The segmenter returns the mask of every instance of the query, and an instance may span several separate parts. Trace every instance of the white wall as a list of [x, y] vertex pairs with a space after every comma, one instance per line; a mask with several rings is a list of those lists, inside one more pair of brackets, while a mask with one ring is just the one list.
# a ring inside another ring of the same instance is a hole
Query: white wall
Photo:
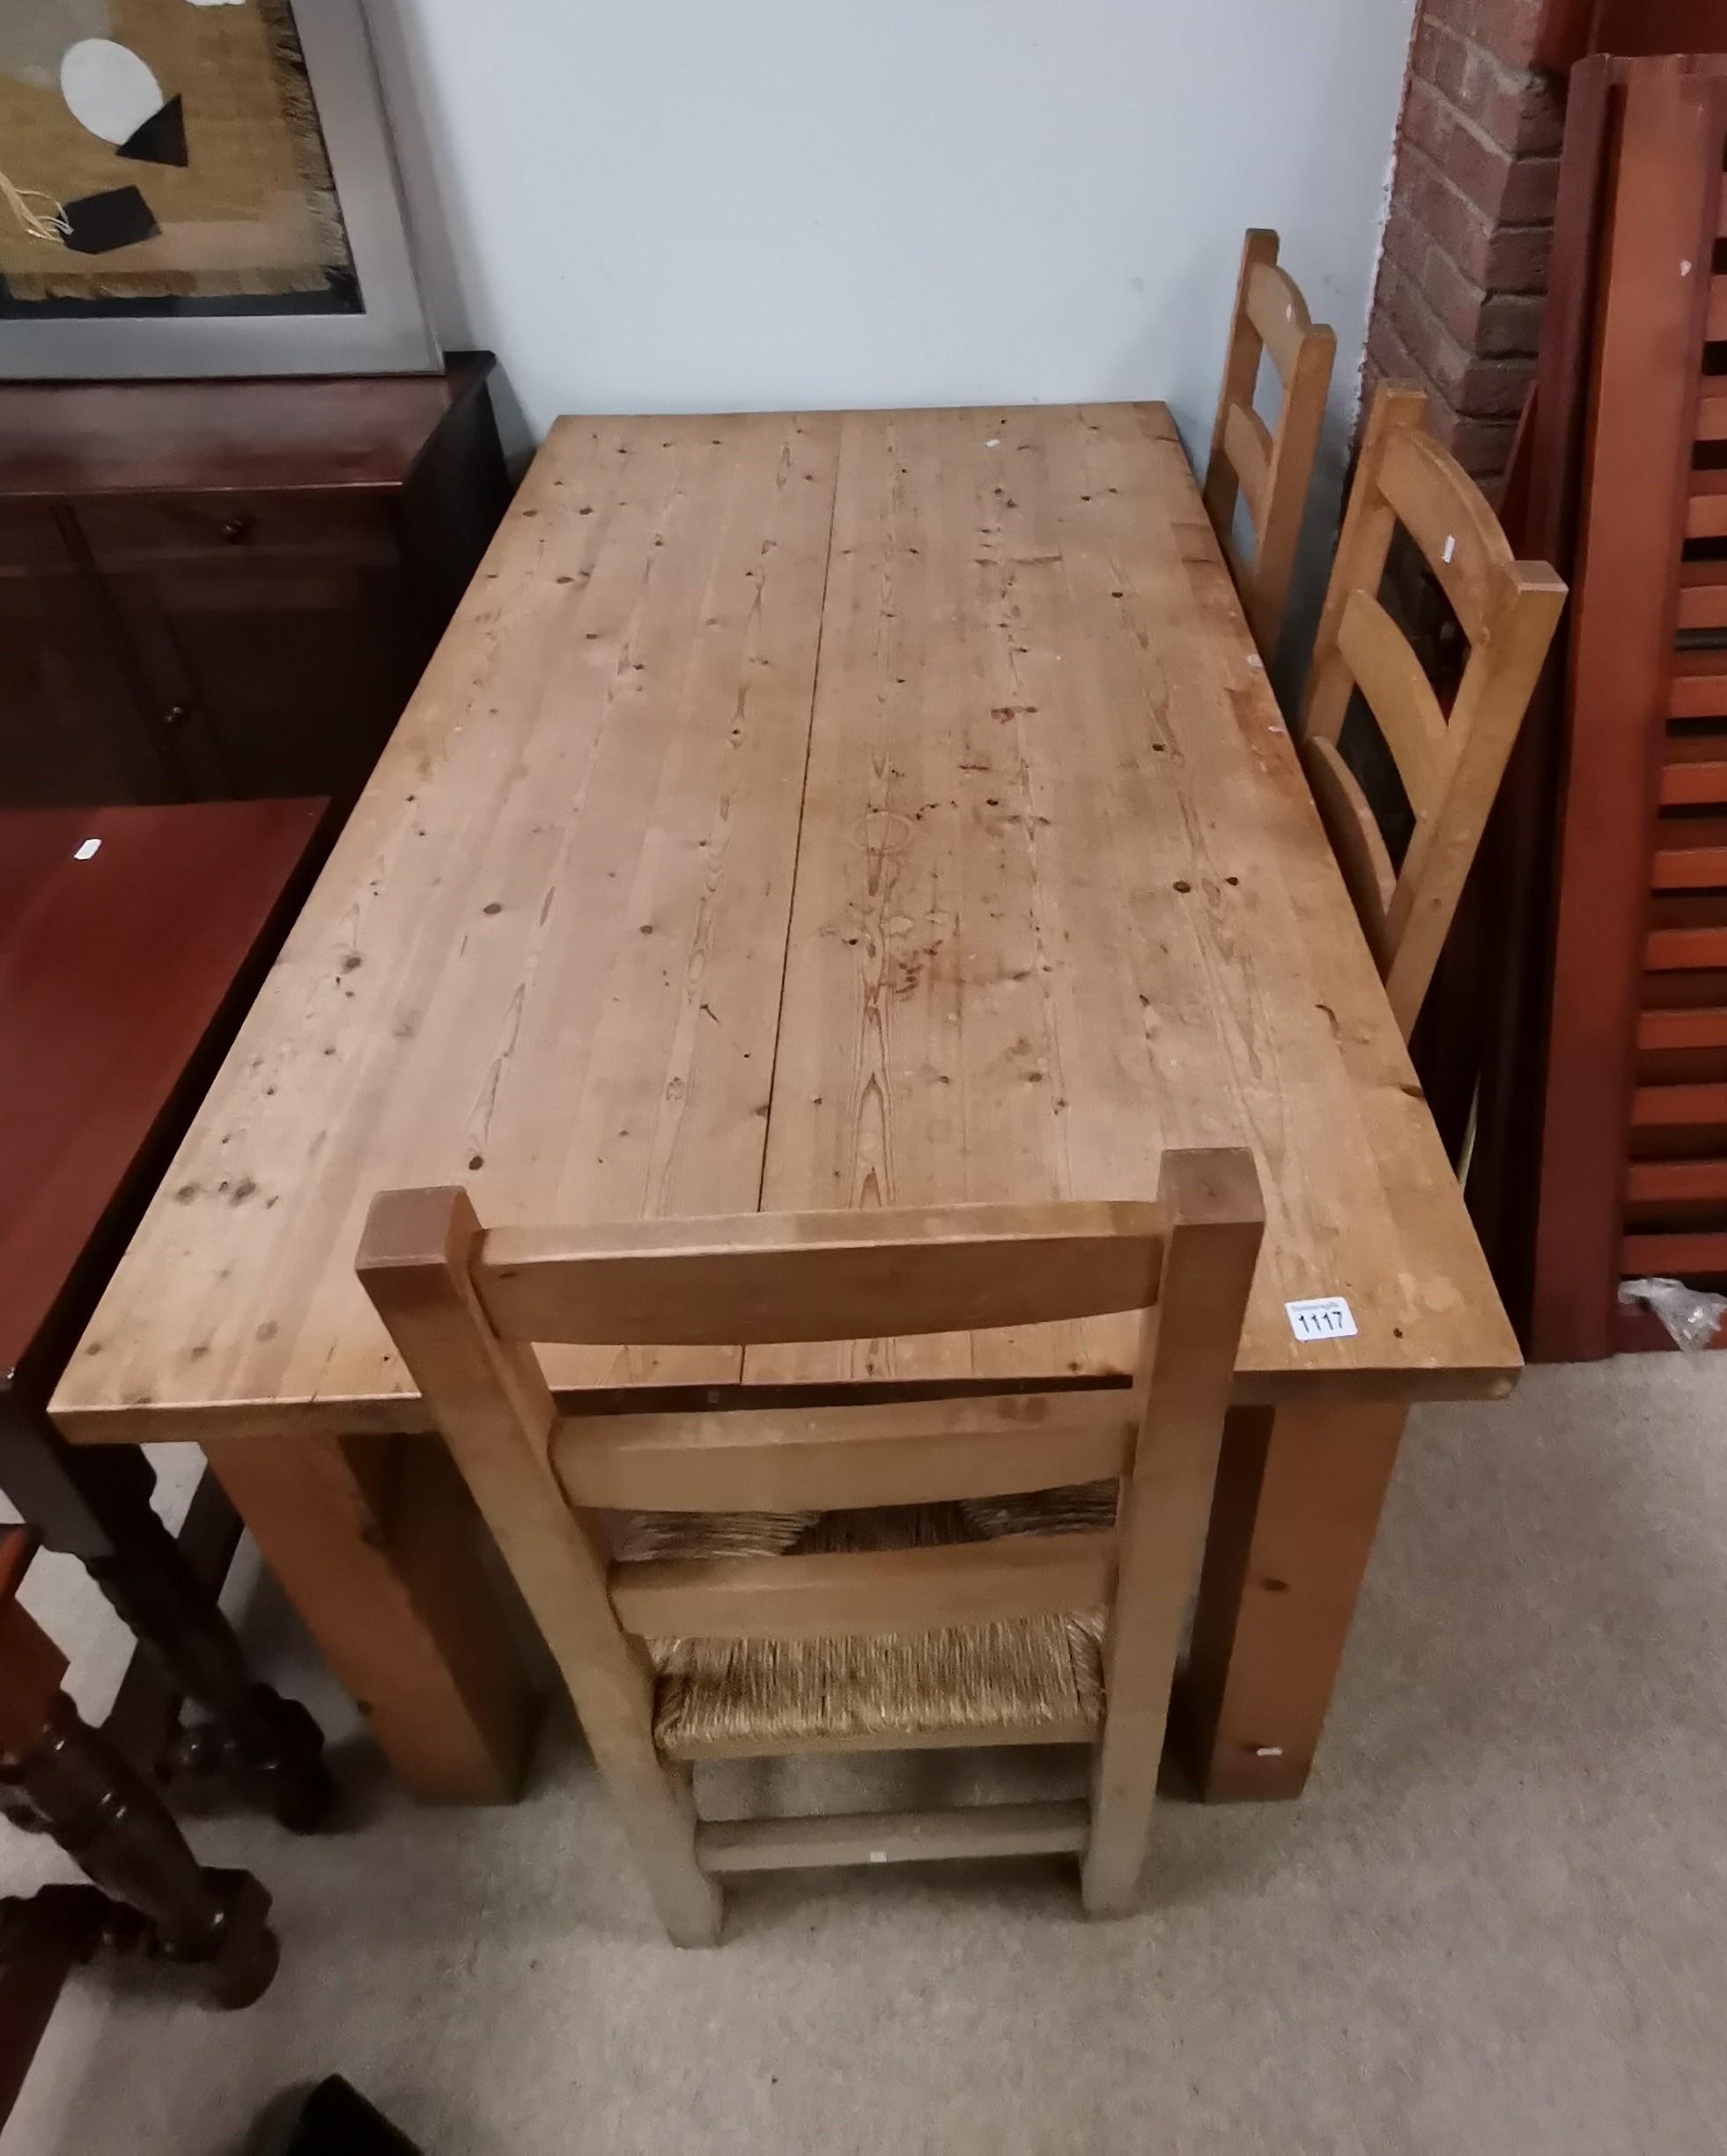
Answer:
[[707, 410], [1166, 397], [1192, 447], [1208, 433], [1242, 230], [1251, 222], [1280, 228], [1286, 262], [1340, 336], [1333, 456], [1352, 407], [1413, 0], [369, 0], [373, 28], [434, 312], [446, 343], [491, 346], [533, 438], [561, 410]]

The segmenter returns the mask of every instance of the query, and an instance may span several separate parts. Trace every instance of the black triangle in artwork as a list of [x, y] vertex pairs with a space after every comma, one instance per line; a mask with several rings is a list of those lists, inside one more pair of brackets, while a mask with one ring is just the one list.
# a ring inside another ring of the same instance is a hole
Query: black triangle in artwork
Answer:
[[122, 158], [183, 167], [188, 163], [181, 95], [174, 95], [117, 147], [116, 154]]

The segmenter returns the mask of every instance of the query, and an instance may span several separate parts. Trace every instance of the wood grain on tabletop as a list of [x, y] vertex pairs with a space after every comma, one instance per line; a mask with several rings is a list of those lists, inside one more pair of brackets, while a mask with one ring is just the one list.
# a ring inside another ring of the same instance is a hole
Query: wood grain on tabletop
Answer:
[[[768, 1207], [1151, 1196], [1164, 1147], [1250, 1144], [1257, 1156], [1268, 1221], [1241, 1363], [1243, 1397], [1267, 1397], [1290, 1381], [1396, 1372], [1407, 1391], [1491, 1390], [1517, 1367], [1517, 1351], [1325, 839], [1174, 429], [1160, 406], [846, 417], [763, 1204]], [[1027, 1333], [749, 1351], [750, 1379], [1090, 1373], [1131, 1366], [1131, 1319]], [[1295, 1341], [1284, 1301], [1345, 1295], [1360, 1335], [1317, 1348]]]
[[[145, 1410], [151, 1403], [344, 1402], [331, 1428], [368, 1428], [360, 1402], [410, 1391], [352, 1272], [367, 1206], [386, 1186], [465, 1181], [495, 1219], [630, 1217], [749, 1209], [756, 1204], [832, 492], [833, 424], [770, 419], [563, 422], [531, 474], [343, 837], [108, 1296], [63, 1401]], [[734, 1377], [734, 1350], [654, 1357], [661, 1376]], [[571, 1377], [626, 1375], [613, 1356], [566, 1357]]]
[[[351, 1270], [367, 1204], [382, 1187], [464, 1182], [487, 1224], [532, 1225], [771, 1209], [1153, 1195], [1164, 1145], [1252, 1145], [1268, 1225], [1242, 1358], [1244, 1399], [1325, 1384], [1411, 1394], [1503, 1391], [1517, 1355], [1166, 412], [1148, 407], [561, 422], [550, 438], [109, 1294], [55, 1406], [74, 1435], [152, 1436], [169, 1406], [218, 1433], [416, 1427], [419, 1408]], [[749, 1352], [749, 1377], [1118, 1372], [1132, 1364], [1132, 1319], [984, 1337]], [[553, 1382], [723, 1381], [740, 1373], [733, 1350], [553, 1352]], [[1298, 1346], [1282, 1302], [1347, 1296], [1358, 1338]]]

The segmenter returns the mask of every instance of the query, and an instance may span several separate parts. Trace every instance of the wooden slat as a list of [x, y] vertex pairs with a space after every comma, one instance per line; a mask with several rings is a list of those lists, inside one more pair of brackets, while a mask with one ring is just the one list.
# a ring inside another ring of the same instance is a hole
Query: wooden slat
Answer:
[[1663, 808], [1721, 803], [1727, 806], [1727, 735], [1670, 735], [1665, 749], [1660, 788], [1660, 803]]
[[1652, 870], [1653, 888], [1659, 890], [1708, 890], [1727, 885], [1727, 817], [1664, 818], [1658, 821]]
[[1629, 1203], [1642, 1205], [1727, 1201], [1727, 1157], [1702, 1160], [1669, 1160], [1633, 1163], [1627, 1176], [1627, 1196]]
[[1083, 1851], [1089, 1830], [1088, 1807], [1082, 1800], [956, 1808], [952, 1810], [749, 1820], [698, 1824], [696, 1838], [697, 1858], [705, 1872], [717, 1875], [781, 1869], [969, 1858], [1006, 1857]]
[[1638, 1047], [1646, 1052], [1727, 1047], [1727, 1008], [1705, 1005], [1694, 1008], [1647, 1009], [1639, 1015]]
[[1625, 1237], [1621, 1249], [1621, 1271], [1626, 1277], [1727, 1274], [1727, 1232], [1710, 1233], [1631, 1234]]
[[[683, 1762], [796, 1756], [878, 1754], [884, 1748], [882, 1734], [874, 1729], [801, 1734], [783, 1739], [769, 1739], [746, 1724], [736, 1731], [666, 1734], [660, 1739], [664, 1758]], [[894, 1750], [994, 1749], [1023, 1746], [1088, 1746], [1096, 1739], [1100, 1716], [1089, 1711], [1031, 1720], [986, 1720], [960, 1727], [914, 1732], [896, 1731], [891, 1743]]]
[[1710, 283], [1705, 336], [1708, 341], [1714, 342], [1727, 339], [1727, 277], [1717, 275], [1713, 277]]
[[1112, 1390], [845, 1407], [796, 1407], [744, 1413], [570, 1417], [556, 1425], [550, 1440], [552, 1469], [572, 1504], [633, 1510], [801, 1510], [933, 1503], [963, 1495], [994, 1495], [1118, 1477], [1131, 1462], [1134, 1429], [1133, 1403], [1125, 1392]]
[[1310, 313], [1300, 290], [1286, 272], [1274, 264], [1258, 262], [1251, 267], [1245, 283], [1245, 312], [1283, 380], [1288, 381], [1300, 355], [1304, 336], [1312, 326]]
[[1727, 968], [1727, 905], [1714, 896], [1661, 895], [1653, 903], [1644, 955], [1645, 968], [1654, 973], [1685, 970]]
[[1727, 477], [1727, 474], [1694, 473], [1691, 491], [1686, 503], [1684, 533], [1686, 539], [1697, 540], [1720, 537], [1727, 534], [1727, 491], [1712, 483], [1718, 478]]
[[1234, 469], [1256, 530], [1264, 526], [1273, 448], [1270, 434], [1259, 417], [1249, 405], [1232, 405], [1224, 420], [1223, 447]]
[[1338, 631], [1339, 649], [1373, 713], [1412, 803], [1425, 800], [1447, 759], [1447, 725], [1433, 689], [1406, 636], [1377, 599], [1364, 590], [1353, 591], [1342, 614]]
[[1632, 1126], [1650, 1129], [1664, 1126], [1708, 1127], [1727, 1125], [1727, 1084], [1697, 1084], [1640, 1088], [1632, 1096]]
[[1304, 744], [1304, 759], [1318, 810], [1359, 915], [1363, 933], [1376, 958], [1387, 954], [1384, 922], [1396, 889], [1396, 874], [1376, 821], [1356, 779], [1330, 740], [1316, 736]]
[[[1678, 628], [1694, 631], [1727, 627], [1727, 561], [1682, 562], [1680, 569]], [[1727, 400], [1723, 400], [1723, 410], [1727, 411]]]
[[851, 1340], [1025, 1325], [1145, 1309], [1156, 1300], [1163, 1222], [1155, 1206], [1094, 1204], [745, 1215], [582, 1229], [496, 1229], [483, 1238], [476, 1280], [487, 1313], [504, 1337], [535, 1341], [702, 1344]]
[[1420, 548], [1472, 645], [1479, 642], [1487, 628], [1498, 580], [1511, 570], [1512, 558], [1508, 543], [1484, 496], [1424, 430], [1404, 426], [1389, 437], [1379, 479], [1382, 492]]
[[[1676, 720], [1727, 715], [1727, 651], [1701, 650], [1679, 653], [1675, 657], [1668, 706], [1669, 715]], [[1723, 519], [1723, 529], [1727, 531], [1727, 519]], [[1723, 496], [1723, 506], [1727, 507], [1727, 496]]]
[[[1700, 440], [1714, 441], [1727, 439], [1727, 381], [1718, 378], [1707, 378], [1704, 383], [1699, 402], [1695, 438]], [[1723, 203], [1727, 203], [1727, 190], [1723, 190]]]
[[939, 1547], [767, 1558], [646, 1561], [614, 1565], [609, 1576], [612, 1604], [624, 1629], [641, 1637], [769, 1638], [920, 1630], [1100, 1607], [1109, 1602], [1115, 1576], [1114, 1535], [1074, 1533]]

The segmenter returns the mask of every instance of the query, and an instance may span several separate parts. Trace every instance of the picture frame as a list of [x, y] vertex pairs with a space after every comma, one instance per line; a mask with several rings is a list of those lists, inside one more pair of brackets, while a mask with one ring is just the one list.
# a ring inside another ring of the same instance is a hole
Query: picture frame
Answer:
[[[193, 307], [158, 301], [159, 311], [96, 302], [0, 307], [0, 380], [129, 379], [435, 373], [444, 364], [422, 296], [363, 0], [272, 0], [291, 19], [339, 216], [338, 244], [345, 240], [344, 304], [320, 313], [264, 301], [200, 299]], [[163, 5], [186, 7], [189, 0], [162, 0]], [[255, 0], [227, 0], [228, 6], [255, 4]]]

